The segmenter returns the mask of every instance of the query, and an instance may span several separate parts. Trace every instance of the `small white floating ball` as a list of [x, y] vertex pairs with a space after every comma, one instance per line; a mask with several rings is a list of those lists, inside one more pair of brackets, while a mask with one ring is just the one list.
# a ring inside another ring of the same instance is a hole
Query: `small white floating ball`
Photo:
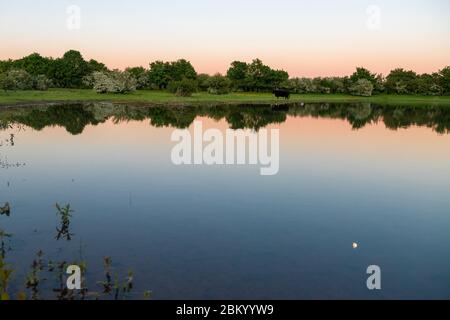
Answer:
[[355, 241], [352, 246], [354, 248], [352, 249], [357, 249], [358, 247], [358, 245]]

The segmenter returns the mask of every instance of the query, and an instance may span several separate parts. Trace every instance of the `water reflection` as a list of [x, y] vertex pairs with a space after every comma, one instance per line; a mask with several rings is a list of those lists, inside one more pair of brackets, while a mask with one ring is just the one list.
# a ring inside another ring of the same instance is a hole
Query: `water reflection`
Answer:
[[[257, 130], [271, 124], [277, 124], [285, 122], [288, 116], [293, 117], [313, 117], [318, 118], [341, 119], [348, 121], [354, 129], [359, 129], [374, 123], [383, 122], [387, 128], [395, 130], [412, 126], [421, 126], [428, 127], [440, 134], [446, 134], [450, 132], [450, 108], [446, 106], [385, 106], [367, 103], [351, 104], [310, 104], [296, 103], [281, 106], [275, 105], [229, 105], [172, 107], [160, 106], [149, 107], [126, 105], [116, 105], [109, 103], [90, 103], [88, 104], [70, 104], [0, 109], [0, 129], [11, 129], [13, 125], [26, 126], [39, 130], [49, 126], [61, 126], [74, 135], [81, 134], [87, 125], [97, 125], [111, 119], [116, 123], [126, 122], [132, 120], [143, 121], [150, 120], [150, 124], [155, 127], [173, 127], [183, 129], [189, 127], [197, 117], [202, 116], [217, 120], [225, 119], [231, 129], [252, 129]], [[4, 141], [9, 145], [14, 145], [14, 134]]]
[[[41, 297], [73, 298], [57, 283], [41, 282], [42, 278], [58, 280], [65, 263], [87, 263], [89, 271], [85, 286], [114, 300], [119, 293], [140, 299], [148, 288], [154, 290], [156, 299], [189, 299], [408, 298], [449, 298], [448, 271], [450, 267], [449, 246], [450, 166], [449, 107], [398, 107], [363, 104], [303, 104], [254, 106], [150, 107], [96, 103], [28, 107], [0, 108], [0, 159], [27, 161], [20, 169], [0, 170], [0, 208], [11, 203], [11, 217], [0, 215], [0, 269], [15, 269], [10, 289], [13, 294], [28, 290], [28, 298]], [[280, 146], [281, 169], [279, 175], [267, 179], [261, 177], [253, 167], [174, 166], [170, 160], [172, 127], [188, 128], [196, 117], [202, 120], [206, 128], [214, 127], [220, 130], [245, 128], [258, 129], [277, 123], [281, 133]], [[383, 291], [379, 294], [367, 291], [366, 270], [372, 263], [383, 267]], [[80, 291], [80, 299], [98, 298], [90, 291]], [[122, 283], [114, 288], [116, 272]], [[30, 264], [38, 251], [31, 273]], [[108, 258], [102, 259], [105, 254], [114, 258], [114, 263]], [[62, 205], [55, 212], [55, 201]], [[133, 289], [130, 281], [134, 277], [136, 281]], [[72, 207], [76, 211], [70, 219]]]

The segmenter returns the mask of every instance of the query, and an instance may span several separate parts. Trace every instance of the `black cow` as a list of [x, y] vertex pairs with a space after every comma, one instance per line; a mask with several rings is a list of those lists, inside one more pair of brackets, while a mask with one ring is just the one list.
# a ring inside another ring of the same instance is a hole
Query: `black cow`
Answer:
[[290, 98], [290, 94], [289, 90], [281, 89], [275, 89], [273, 92], [274, 95], [278, 98], [283, 98], [288, 99]]

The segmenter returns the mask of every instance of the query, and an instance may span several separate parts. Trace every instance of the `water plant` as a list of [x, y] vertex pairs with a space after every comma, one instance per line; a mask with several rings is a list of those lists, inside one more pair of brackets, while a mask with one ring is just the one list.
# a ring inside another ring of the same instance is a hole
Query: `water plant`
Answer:
[[40, 298], [40, 287], [39, 287], [42, 280], [40, 276], [41, 271], [45, 270], [44, 269], [44, 265], [42, 257], [43, 257], [44, 253], [41, 251], [39, 251], [36, 256], [36, 257], [33, 261], [31, 267], [31, 271], [26, 280], [26, 286], [31, 292], [31, 299], [34, 300], [39, 300]]
[[6, 251], [6, 239], [8, 239], [12, 237], [12, 235], [8, 233], [7, 234], [4, 230], [0, 230], [0, 258], [1, 258], [5, 259]]
[[11, 277], [13, 270], [5, 263], [4, 259], [0, 255], [0, 300], [8, 300], [11, 298], [10, 297], [8, 293], [8, 288]]
[[[111, 296], [114, 300], [125, 299], [132, 293], [133, 287], [134, 275], [133, 271], [129, 270], [126, 278], [123, 283], [120, 283], [118, 275], [114, 273], [114, 281], [111, 269], [112, 269], [112, 261], [110, 257], [104, 257], [104, 266], [105, 280], [97, 283], [102, 287], [103, 291], [102, 293], [105, 295]], [[144, 293], [144, 297], [146, 297], [146, 293]]]
[[4, 204], [5, 205], [0, 207], [0, 215], [3, 215], [10, 216], [10, 212], [11, 210], [9, 202], [7, 202]]
[[[65, 261], [53, 261], [44, 259], [44, 252], [39, 250], [32, 262], [30, 268], [31, 269], [25, 279], [25, 287], [30, 293], [20, 291], [13, 297], [18, 300], [25, 300], [29, 299], [34, 300], [52, 299], [59, 300], [90, 300], [111, 299], [117, 300], [122, 299], [128, 299], [133, 294], [134, 282], [134, 274], [130, 270], [122, 282], [118, 274], [113, 272], [111, 257], [104, 257], [103, 264], [105, 280], [96, 282], [101, 287], [101, 291], [89, 291], [86, 280], [87, 264], [83, 261], [69, 263]], [[0, 300], [8, 300], [12, 299], [9, 290], [10, 284], [12, 280], [12, 275], [16, 270], [5, 261], [6, 257], [5, 239], [9, 239], [12, 235], [0, 229]], [[69, 231], [70, 227], [70, 220], [73, 211], [69, 204], [63, 207], [56, 203], [57, 213], [61, 220], [61, 227], [56, 229], [58, 232], [57, 239], [64, 238], [69, 241], [72, 235]], [[68, 266], [77, 265], [81, 272], [81, 288], [78, 290], [70, 290], [67, 285], [66, 278], [66, 273]], [[148, 299], [152, 296], [150, 290], [143, 293], [143, 299]], [[80, 247], [80, 260], [82, 256]]]
[[70, 218], [71, 218], [74, 211], [70, 209], [70, 204], [65, 205], [67, 206], [62, 207], [57, 203], [56, 202], [57, 215], [59, 215], [60, 219], [60, 225], [59, 229], [57, 226], [57, 232], [56, 239], [59, 240], [63, 238], [69, 242], [72, 238], [73, 234], [70, 233]]

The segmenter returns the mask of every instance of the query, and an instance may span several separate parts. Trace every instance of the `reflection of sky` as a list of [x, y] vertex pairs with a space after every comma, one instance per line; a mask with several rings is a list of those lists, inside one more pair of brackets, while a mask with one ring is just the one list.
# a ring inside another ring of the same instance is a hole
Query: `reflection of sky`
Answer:
[[[16, 134], [16, 146], [2, 149], [11, 161], [25, 162], [27, 167], [0, 171], [0, 202], [9, 201], [13, 208], [13, 216], [2, 226], [15, 235], [15, 259], [29, 266], [31, 253], [42, 247], [51, 255], [62, 255], [52, 237], [57, 223], [53, 204], [70, 202], [75, 210], [73, 222], [75, 238], [67, 259], [78, 256], [80, 242], [86, 246], [84, 255], [94, 269], [101, 266], [100, 256], [111, 255], [121, 268], [133, 267], [144, 288], [154, 290], [156, 298], [206, 298], [411, 297], [449, 297], [447, 275], [450, 265], [448, 254], [450, 239], [447, 227], [450, 223], [448, 191], [450, 187], [450, 140], [448, 135], [438, 135], [427, 128], [414, 128], [391, 131], [379, 123], [354, 132], [348, 123], [340, 120], [291, 118], [279, 126], [281, 139], [280, 174], [273, 177], [260, 177], [258, 167], [198, 167], [172, 166], [170, 159], [172, 129], [157, 129], [148, 125], [148, 121], [88, 126], [81, 135], [73, 136], [60, 127], [46, 128], [39, 132], [29, 129]], [[365, 268], [374, 263], [383, 267], [383, 295], [371, 295], [365, 288]], [[226, 128], [226, 123], [203, 119], [205, 128], [213, 127]], [[361, 245], [357, 252], [350, 246], [356, 241]]]
[[[190, 59], [200, 72], [224, 72], [231, 60], [259, 57], [273, 66], [289, 70], [292, 75], [333, 75], [348, 74], [359, 64], [384, 73], [397, 66], [414, 69], [420, 72], [432, 72], [447, 65], [450, 54], [450, 23], [448, 17], [450, 10], [449, 2], [445, 0], [389, 1], [385, 0], [305, 1], [296, 0], [266, 1], [211, 1], [207, 0], [183, 1], [179, 0], [161, 1], [150, 1], [136, 0], [124, 2], [78, 0], [74, 1], [13, 1], [0, 0], [0, 35], [2, 39], [0, 58], [17, 58], [38, 50], [45, 55], [58, 56], [68, 49], [79, 49], [88, 57], [106, 61], [110, 67], [123, 67], [131, 65], [146, 65], [155, 59], [173, 59], [184, 57]], [[82, 29], [75, 32], [69, 32], [65, 27], [66, 7], [73, 4], [79, 5], [82, 10]], [[374, 32], [366, 28], [367, 15], [366, 10], [369, 5], [378, 5], [381, 9], [381, 30]]]

